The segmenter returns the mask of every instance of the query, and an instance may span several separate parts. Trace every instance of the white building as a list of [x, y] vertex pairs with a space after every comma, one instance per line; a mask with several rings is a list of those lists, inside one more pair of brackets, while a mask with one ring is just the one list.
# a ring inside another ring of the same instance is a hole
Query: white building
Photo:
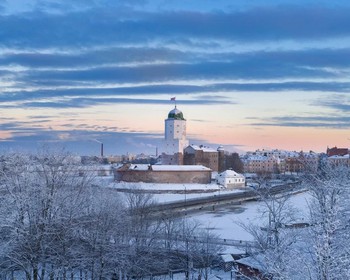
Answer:
[[339, 166], [350, 166], [350, 155], [348, 154], [342, 156], [340, 155], [334, 155], [327, 158], [328, 162], [332, 164], [332, 165]]
[[163, 164], [182, 164], [183, 156], [183, 152], [184, 148], [188, 146], [190, 142], [186, 138], [186, 121], [184, 117], [182, 112], [176, 107], [168, 113], [168, 117], [165, 121], [165, 135], [163, 152], [162, 161]]
[[218, 184], [223, 186], [226, 188], [237, 188], [244, 187], [245, 185], [245, 179], [244, 175], [238, 173], [232, 170], [227, 170], [223, 172], [218, 174], [216, 178], [217, 185]]

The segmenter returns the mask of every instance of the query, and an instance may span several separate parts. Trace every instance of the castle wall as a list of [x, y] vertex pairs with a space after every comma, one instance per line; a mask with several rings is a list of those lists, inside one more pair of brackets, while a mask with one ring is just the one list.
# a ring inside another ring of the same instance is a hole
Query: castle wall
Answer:
[[161, 156], [161, 161], [163, 165], [183, 165], [183, 154], [181, 153], [177, 153], [169, 155], [164, 153]]
[[116, 181], [135, 182], [156, 183], [175, 183], [179, 184], [184, 183], [192, 183], [207, 184], [211, 182], [211, 170], [195, 171], [178, 171], [172, 170], [166, 171], [144, 170], [129, 170], [115, 170], [114, 177]]

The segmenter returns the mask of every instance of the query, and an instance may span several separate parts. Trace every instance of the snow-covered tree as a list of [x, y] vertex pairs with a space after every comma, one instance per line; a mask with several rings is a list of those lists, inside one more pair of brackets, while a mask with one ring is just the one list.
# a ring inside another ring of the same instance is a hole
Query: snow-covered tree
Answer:
[[258, 224], [241, 224], [241, 226], [251, 234], [256, 242], [256, 246], [250, 249], [253, 260], [255, 257], [255, 263], [258, 263], [266, 275], [273, 275], [274, 279], [289, 279], [288, 276], [290, 269], [291, 262], [295, 257], [295, 250], [294, 245], [298, 240], [298, 234], [292, 229], [287, 228], [288, 226], [296, 221], [296, 211], [290, 201], [291, 195], [287, 193], [283, 194], [276, 194], [268, 187], [268, 183], [263, 180], [260, 182], [261, 187], [256, 189], [256, 191], [260, 197], [260, 212], [261, 216], [260, 221], [266, 221]]
[[207, 249], [208, 255], [216, 251], [208, 244], [206, 248], [202, 243], [197, 244], [190, 237], [199, 236], [198, 225], [193, 226], [176, 217], [163, 217], [152, 214], [153, 196], [136, 190], [123, 196], [116, 191], [101, 185], [89, 172], [81, 172], [81, 165], [69, 154], [62, 152], [45, 152], [34, 155], [17, 153], [0, 155], [0, 274], [3, 279], [19, 278], [29, 280], [64, 279], [117, 279], [140, 278], [158, 271], [166, 271], [171, 267], [175, 267], [185, 261], [184, 267], [189, 267], [189, 260], [193, 261], [198, 255]]
[[309, 230], [314, 252], [311, 265], [315, 268], [316, 277], [320, 280], [341, 279], [348, 279], [350, 276], [350, 246], [348, 241], [350, 236], [350, 221], [349, 217], [350, 207], [350, 169], [346, 166], [337, 166], [327, 163], [322, 163], [317, 173], [305, 176], [305, 183], [308, 187], [313, 198], [310, 204], [310, 214], [311, 226]]
[[260, 247], [252, 254], [252, 258], [256, 257], [256, 262], [260, 262], [260, 268], [268, 275], [272, 275], [274, 279], [302, 279], [319, 280], [350, 279], [350, 246], [348, 242], [350, 235], [350, 203], [350, 169], [346, 166], [335, 166], [323, 162], [317, 172], [305, 172], [303, 178], [303, 185], [311, 196], [309, 203], [309, 214], [304, 218], [306, 227], [299, 228], [287, 225], [293, 223], [293, 212], [288, 205], [288, 197], [277, 195], [270, 196], [268, 192], [262, 192], [262, 201], [264, 206], [261, 212], [266, 220], [266, 224], [263, 228], [251, 226], [244, 226], [255, 238]]
[[77, 166], [69, 154], [61, 153], [43, 153], [36, 156], [15, 153], [2, 156], [0, 171], [2, 199], [1, 210], [1, 229], [7, 229], [7, 234], [3, 241], [7, 250], [1, 250], [1, 260], [5, 269], [23, 271], [27, 278], [36, 280], [56, 271], [56, 266], [65, 267], [70, 263], [68, 248], [73, 237], [71, 226], [79, 220], [80, 210], [79, 205], [84, 205], [83, 192], [89, 183], [87, 178], [78, 177]]

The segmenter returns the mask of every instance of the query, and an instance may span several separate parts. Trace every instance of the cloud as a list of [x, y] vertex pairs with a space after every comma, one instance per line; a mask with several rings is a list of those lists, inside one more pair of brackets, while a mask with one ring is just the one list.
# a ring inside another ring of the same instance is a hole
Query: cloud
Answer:
[[0, 22], [3, 30], [0, 38], [3, 45], [25, 48], [30, 47], [55, 47], [85, 47], [95, 45], [103, 45], [107, 42], [114, 44], [143, 43], [160, 40], [179, 40], [187, 38], [198, 39], [221, 39], [238, 41], [265, 41], [272, 40], [297, 39], [310, 40], [349, 36], [350, 30], [346, 27], [350, 26], [349, 7], [331, 8], [311, 6], [287, 6], [263, 7], [240, 11], [222, 12], [166, 11], [142, 12], [134, 10], [126, 11], [119, 7], [101, 6], [96, 8], [57, 14], [46, 14], [41, 11], [26, 14], [1, 17]]
[[[66, 96], [78, 97], [80, 96], [148, 94], [170, 94], [209, 93], [221, 91], [281, 91], [292, 90], [345, 92], [349, 90], [349, 83], [338, 80], [347, 78], [350, 61], [343, 58], [350, 55], [349, 46], [320, 49], [315, 48], [292, 50], [288, 50], [288, 42], [284, 43], [287, 49], [234, 52], [227, 46], [240, 45], [241, 40], [246, 44], [253, 41], [262, 46], [268, 41], [279, 43], [284, 40], [302, 41], [331, 39], [349, 36], [347, 26], [349, 6], [341, 9], [311, 6], [276, 6], [256, 7], [252, 9], [199, 12], [179, 9], [172, 12], [166, 10], [161, 12], [156, 9], [145, 12], [137, 10], [138, 5], [147, 5], [145, 1], [136, 1], [129, 5], [135, 5], [133, 9], [120, 9], [114, 5], [107, 5], [106, 1], [95, 1], [91, 7], [84, 1], [77, 1], [75, 5], [86, 8], [78, 9], [65, 7], [65, 12], [54, 14], [46, 13], [45, 9], [59, 5], [74, 5], [55, 1], [44, 1], [48, 6], [41, 11], [34, 10], [25, 14], [0, 17], [0, 23], [4, 27], [0, 39], [4, 50], [0, 56], [0, 77], [12, 84], [5, 89], [12, 94], [0, 97], [0, 101], [13, 100], [35, 100], [27, 106], [46, 107], [69, 107], [68, 103], [58, 101], [45, 103], [36, 99]], [[212, 82], [203, 86], [195, 82], [200, 80]], [[223, 83], [222, 80], [242, 80], [239, 82]], [[88, 106], [90, 101], [85, 99], [82, 107]], [[117, 84], [106, 89], [105, 84]], [[126, 82], [134, 86], [123, 87]], [[250, 82], [259, 79], [259, 83]], [[74, 107], [79, 106], [72, 101]], [[187, 46], [186, 50], [181, 46]]]
[[314, 82], [291, 81], [289, 82], [270, 82], [248, 83], [226, 83], [213, 85], [212, 87], [220, 91], [260, 91], [264, 92], [283, 91], [289, 91], [293, 90], [308, 91], [341, 92], [349, 92], [350, 88], [350, 82], [338, 82], [334, 81]]
[[[115, 132], [80, 130], [45, 130], [35, 129], [21, 130], [12, 131], [10, 138], [1, 140], [1, 150], [7, 149], [24, 150], [32, 151], [39, 149], [44, 145], [48, 147], [52, 146], [53, 148], [61, 147], [73, 151], [78, 154], [93, 155], [91, 154], [99, 155], [100, 151], [100, 146], [91, 140], [98, 139], [103, 142], [106, 155], [117, 154], [124, 154], [129, 151], [137, 153], [146, 152], [155, 153], [154, 146], [160, 146], [162, 135], [160, 134], [138, 133]], [[16, 124], [1, 126], [8, 128], [15, 128]], [[129, 139], [133, 139], [132, 143]], [[139, 145], [139, 143], [143, 143], [143, 145]]]
[[99, 0], [90, 1], [82, 0], [68, 1], [50, 0], [35, 0], [36, 3], [34, 7], [35, 10], [39, 10], [43, 12], [65, 12], [68, 10], [78, 11], [80, 10], [95, 9], [100, 7], [109, 8], [114, 8], [119, 7], [117, 8], [128, 7], [139, 7], [137, 6], [143, 7], [149, 0], [117, 0], [119, 1]]
[[[291, 89], [319, 90], [323, 88], [338, 91], [345, 91], [349, 86], [345, 83], [339, 83], [334, 79], [345, 79], [349, 75], [350, 62], [343, 57], [350, 56], [350, 49], [289, 51], [257, 52], [243, 54], [231, 53], [218, 53], [199, 59], [199, 54], [188, 55], [178, 52], [172, 57], [170, 50], [160, 49], [146, 49], [133, 49], [129, 63], [124, 66], [106, 65], [107, 61], [113, 61], [108, 55], [99, 57], [91, 52], [65, 57], [60, 54], [13, 54], [0, 56], [0, 65], [18, 65], [25, 68], [21, 71], [9, 69], [0, 74], [13, 82], [14, 91], [19, 87], [23, 86], [27, 88], [45, 88], [46, 92], [50, 87], [62, 93], [85, 91], [85, 94], [98, 93], [107, 93], [113, 91], [117, 93], [145, 93], [153, 90], [157, 93], [165, 90], [184, 92], [209, 91], [210, 87], [200, 87], [195, 83], [184, 85], [185, 81], [191, 82], [201, 80], [212, 81], [211, 89], [256, 90]], [[253, 84], [248, 81], [237, 84], [220, 83], [220, 80], [239, 80], [260, 80], [259, 84]], [[118, 56], [127, 57], [126, 50], [114, 49], [112, 53], [121, 51]], [[114, 88], [105, 88], [105, 84], [120, 84]], [[166, 60], [167, 55], [172, 58], [161, 64], [156, 61]], [[319, 83], [319, 79], [329, 79], [328, 83]], [[133, 84], [133, 87], [122, 87], [126, 83]], [[142, 63], [146, 56], [150, 61], [146, 64]], [[280, 79], [289, 79], [289, 82], [281, 83]], [[174, 85], [174, 81], [182, 81], [182, 84]], [[138, 84], [153, 84], [148, 86]], [[78, 86], [82, 89], [73, 89]], [[124, 58], [124, 62], [128, 61]]]
[[60, 68], [70, 70], [74, 69], [75, 67], [80, 68], [96, 67], [96, 65], [111, 65], [141, 63], [161, 61], [175, 61], [183, 59], [188, 59], [189, 55], [179, 50], [173, 50], [159, 47], [159, 48], [143, 46], [144, 47], [118, 47], [111, 45], [106, 45], [93, 49], [77, 49], [73, 48], [68, 51], [64, 52], [57, 50], [24, 50], [8, 51], [0, 57], [0, 64], [6, 65], [13, 64], [17, 65], [18, 64], [25, 67], [38, 68]]
[[35, 116], [28, 116], [27, 118], [31, 120], [47, 121], [51, 120], [54, 116], [50, 115], [39, 115]]
[[303, 117], [295, 116], [287, 116], [268, 118], [250, 118], [251, 120], [256, 119], [258, 122], [253, 122], [248, 125], [255, 126], [265, 126], [288, 127], [304, 127], [336, 129], [346, 129], [350, 128], [350, 117], [344, 116], [331, 116], [329, 117], [321, 115], [319, 116], [307, 116]]
[[328, 96], [324, 98], [314, 101], [313, 104], [315, 106], [319, 106], [334, 110], [337, 112], [343, 113], [347, 113], [347, 115], [350, 111], [350, 97], [346, 95], [342, 94], [338, 94], [336, 95]]
[[[81, 97], [77, 98], [73, 98], [60, 101], [40, 102], [25, 102], [24, 106], [28, 108], [84, 108], [96, 105], [107, 104], [165, 104], [169, 104], [169, 100], [144, 99], [132, 98], [88, 98]], [[195, 100], [183, 100], [176, 102], [179, 104], [202, 105], [227, 104], [234, 104], [234, 102], [226, 100], [200, 99]]]
[[[287, 116], [277, 116], [270, 118], [251, 117], [246, 119], [253, 120], [249, 125], [256, 126], [270, 126], [293, 127], [307, 127], [333, 129], [350, 129], [350, 116], [347, 115], [350, 111], [350, 97], [345, 94], [329, 94], [312, 101], [308, 105], [321, 108], [318, 114], [311, 114], [307, 113], [303, 116], [295, 116], [291, 115]], [[343, 89], [348, 92], [348, 86], [347, 82]]]

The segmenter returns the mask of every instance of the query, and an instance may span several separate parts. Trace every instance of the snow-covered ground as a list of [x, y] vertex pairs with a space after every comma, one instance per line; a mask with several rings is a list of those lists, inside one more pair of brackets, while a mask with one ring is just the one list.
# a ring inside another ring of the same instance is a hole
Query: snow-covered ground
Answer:
[[[227, 280], [235, 280], [236, 278], [233, 272], [229, 271], [226, 272], [222, 270], [211, 269], [208, 276], [208, 280], [220, 280], [218, 279]], [[185, 274], [186, 273], [174, 273], [172, 276], [168, 275], [156, 276], [148, 277], [144, 277], [144, 279], [149, 280], [181, 280], [186, 279]], [[191, 279], [195, 280], [199, 279], [203, 279], [203, 276], [202, 278], [198, 278], [198, 272], [192, 272], [190, 278]]]

